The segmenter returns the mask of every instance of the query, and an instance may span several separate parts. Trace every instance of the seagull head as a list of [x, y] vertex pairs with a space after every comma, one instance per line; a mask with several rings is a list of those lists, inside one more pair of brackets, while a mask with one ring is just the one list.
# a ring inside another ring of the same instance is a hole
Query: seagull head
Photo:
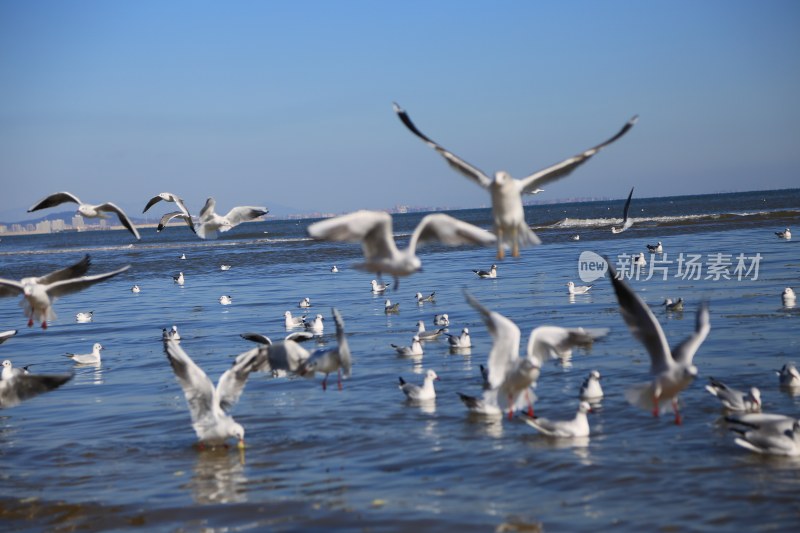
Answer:
[[751, 399], [753, 403], [760, 407], [761, 405], [761, 398], [760, 391], [757, 387], [752, 387], [749, 392], [750, 398]]
[[429, 369], [426, 374], [426, 379], [438, 381], [440, 381], [440, 379], [435, 371], [431, 369]]
[[230, 435], [236, 437], [238, 441], [237, 448], [241, 449], [245, 449], [245, 444], [244, 439], [245, 431], [243, 427], [239, 423], [233, 422], [231, 426], [232, 431]]
[[103, 351], [103, 346], [99, 343], [95, 343], [93, 346], [93, 351], [98, 352], [100, 352], [102, 349]]

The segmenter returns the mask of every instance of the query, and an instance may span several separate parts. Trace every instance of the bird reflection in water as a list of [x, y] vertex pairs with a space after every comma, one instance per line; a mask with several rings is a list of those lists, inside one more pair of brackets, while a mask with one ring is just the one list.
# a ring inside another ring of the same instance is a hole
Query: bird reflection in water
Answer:
[[240, 449], [233, 453], [229, 447], [215, 447], [205, 449], [197, 453], [197, 458], [192, 478], [188, 484], [195, 502], [201, 504], [230, 503], [241, 503], [247, 501], [247, 493], [245, 489], [247, 481], [244, 471], [245, 459], [245, 449]]

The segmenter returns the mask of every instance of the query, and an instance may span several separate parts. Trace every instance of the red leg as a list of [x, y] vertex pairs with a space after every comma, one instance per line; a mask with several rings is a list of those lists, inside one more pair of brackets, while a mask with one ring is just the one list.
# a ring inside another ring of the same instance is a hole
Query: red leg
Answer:
[[673, 409], [675, 413], [675, 424], [677, 425], [681, 425], [682, 423], [682, 418], [679, 412], [678, 407], [677, 397], [672, 400], [672, 403]]
[[509, 420], [513, 420], [513, 410], [512, 397], [509, 395], [508, 401], [509, 403], [508, 418]]
[[326, 374], [324, 379], [323, 380], [322, 384], [322, 388], [324, 391], [327, 390], [327, 381], [328, 375]]
[[659, 408], [658, 397], [654, 395], [653, 398], [654, 407], [653, 410], [653, 414], [654, 418], [659, 416]]
[[44, 321], [42, 323], [42, 329], [47, 329], [47, 323], [48, 322]]
[[29, 320], [27, 324], [28, 327], [32, 327], [33, 326], [33, 322], [34, 322], [32, 317], [30, 318], [29, 319]]
[[532, 403], [530, 396], [530, 392], [526, 389], [526, 396], [528, 403], [528, 408], [529, 406], [528, 412], [529, 416], [533, 418], [534, 416], [534, 411]]

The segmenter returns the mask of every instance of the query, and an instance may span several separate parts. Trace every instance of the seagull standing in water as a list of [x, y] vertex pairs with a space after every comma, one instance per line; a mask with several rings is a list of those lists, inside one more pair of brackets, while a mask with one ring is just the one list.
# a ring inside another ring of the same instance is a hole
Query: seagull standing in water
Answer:
[[101, 350], [103, 350], [103, 346], [99, 343], [94, 343], [91, 354], [81, 354], [67, 353], [65, 357], [68, 357], [78, 364], [89, 365], [101, 363]]
[[364, 262], [354, 267], [379, 274], [386, 273], [395, 277], [395, 291], [399, 284], [399, 277], [411, 275], [421, 269], [422, 263], [416, 253], [417, 246], [430, 241], [437, 241], [450, 246], [456, 246], [469, 244], [490, 245], [496, 243], [496, 237], [486, 230], [442, 213], [435, 213], [424, 216], [414, 230], [405, 249], [399, 250], [394, 239], [391, 215], [385, 212], [361, 210], [355, 212], [313, 223], [307, 229], [309, 236], [317, 240], [355, 242], [361, 242], [364, 258]]
[[243, 206], [238, 206], [233, 208], [224, 216], [218, 215], [215, 211], [215, 201], [213, 197], [209, 197], [199, 215], [199, 220], [196, 230], [197, 235], [202, 239], [216, 239], [218, 236], [218, 232], [226, 232], [243, 222], [250, 221], [265, 215], [270, 211], [265, 207]]
[[299, 375], [313, 378], [316, 373], [321, 373], [325, 374], [322, 384], [323, 391], [327, 389], [327, 380], [330, 373], [337, 372], [338, 379], [337, 383], [340, 390], [342, 389], [342, 377], [349, 378], [351, 373], [352, 360], [348, 342], [345, 333], [343, 320], [338, 310], [333, 308], [332, 313], [336, 327], [337, 346], [335, 348], [318, 350], [311, 354], [300, 366], [298, 370]]
[[23, 295], [23, 299], [20, 304], [28, 318], [28, 327], [32, 326], [35, 320], [40, 322], [43, 329], [47, 329], [47, 323], [55, 319], [56, 315], [52, 307], [55, 298], [78, 292], [89, 287], [94, 284], [114, 277], [129, 269], [130, 265], [111, 272], [89, 276], [84, 275], [88, 270], [91, 261], [87, 254], [81, 261], [70, 266], [41, 277], [27, 277], [17, 281], [0, 278], [0, 297]]
[[512, 257], [518, 257], [520, 246], [535, 245], [541, 242], [525, 221], [522, 199], [522, 194], [535, 194], [541, 185], [553, 182], [568, 175], [603, 148], [620, 138], [635, 124], [637, 117], [633, 117], [618, 133], [606, 141], [570, 158], [520, 179], [515, 179], [505, 171], [497, 171], [492, 177], [444, 148], [423, 134], [413, 123], [407, 114], [398, 104], [394, 103], [393, 109], [405, 126], [415, 135], [440, 154], [453, 169], [490, 192], [495, 233], [497, 237], [497, 259], [503, 259], [505, 255], [504, 245], [511, 245]]
[[140, 241], [140, 236], [136, 228], [122, 209], [113, 203], [109, 202], [98, 204], [90, 204], [82, 202], [78, 197], [68, 192], [59, 192], [50, 195], [41, 200], [28, 209], [28, 213], [42, 209], [53, 207], [63, 203], [70, 202], [78, 204], [78, 213], [83, 216], [89, 218], [109, 218], [105, 213], [112, 212], [116, 214], [121, 224], [133, 234]]
[[227, 413], [238, 401], [249, 376], [267, 356], [262, 348], [255, 348], [238, 356], [232, 366], [223, 373], [215, 387], [204, 371], [198, 367], [178, 343], [169, 340], [165, 345], [165, 352], [176, 377], [184, 392], [191, 416], [192, 424], [201, 446], [207, 445], [211, 446], [222, 445], [230, 438], [236, 438], [240, 449], [244, 448], [244, 428]]
[[670, 349], [665, 335], [658, 321], [648, 306], [623, 280], [619, 279], [613, 265], [608, 263], [612, 283], [619, 303], [622, 316], [633, 336], [642, 343], [650, 356], [651, 363], [650, 367], [651, 381], [630, 388], [624, 393], [629, 403], [644, 409], [651, 409], [654, 416], [658, 416], [664, 405], [670, 405], [675, 415], [675, 423], [680, 424], [682, 420], [678, 408], [678, 394], [692, 383], [699, 371], [692, 361], [696, 352], [707, 336], [710, 330], [709, 312], [707, 305], [703, 302], [698, 311], [694, 333], [675, 348]]
[[633, 186], [628, 197], [624, 206], [623, 215], [623, 223], [621, 227], [617, 228], [612, 226], [611, 231], [615, 234], [621, 233], [625, 231], [630, 228], [633, 224], [633, 219], [629, 217], [629, 210], [632, 196], [634, 189]]

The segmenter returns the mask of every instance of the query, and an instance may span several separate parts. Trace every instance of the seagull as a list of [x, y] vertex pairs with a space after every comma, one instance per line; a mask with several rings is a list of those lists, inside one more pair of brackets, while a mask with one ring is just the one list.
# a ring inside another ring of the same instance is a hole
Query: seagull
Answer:
[[486, 230], [442, 213], [435, 213], [424, 216], [414, 230], [405, 249], [398, 249], [393, 235], [391, 214], [379, 211], [360, 210], [355, 212], [313, 223], [307, 229], [308, 235], [317, 240], [336, 241], [361, 242], [365, 263], [357, 264], [355, 268], [377, 273], [387, 273], [394, 277], [396, 290], [399, 284], [399, 277], [410, 275], [420, 270], [422, 265], [420, 258], [416, 254], [417, 246], [430, 241], [438, 241], [450, 246], [471, 244], [484, 245], [494, 244], [497, 238]]
[[202, 239], [216, 239], [218, 236], [218, 232], [226, 232], [243, 222], [250, 221], [265, 215], [270, 211], [265, 207], [241, 206], [232, 208], [226, 215], [222, 216], [215, 213], [215, 201], [213, 197], [209, 197], [199, 214], [199, 221], [196, 230], [197, 235]]
[[192, 424], [201, 446], [208, 445], [212, 446], [223, 445], [228, 438], [236, 438], [240, 449], [244, 448], [244, 428], [227, 413], [237, 402], [245, 386], [248, 377], [265, 358], [264, 350], [259, 347], [239, 355], [231, 367], [223, 373], [215, 387], [204, 371], [198, 367], [178, 343], [169, 340], [165, 345], [165, 352], [176, 377], [184, 392], [192, 419]]
[[152, 206], [161, 201], [171, 202], [176, 204], [176, 206], [181, 210], [178, 212], [183, 214], [191, 220], [191, 216], [183, 200], [175, 194], [167, 192], [162, 192], [150, 199], [142, 212], [144, 213], [148, 211]]
[[497, 265], [493, 263], [488, 271], [484, 270], [471, 270], [480, 278], [491, 278], [493, 279], [497, 277]]
[[441, 328], [431, 331], [427, 331], [423, 321], [419, 320], [417, 324], [418, 329], [417, 334], [421, 341], [436, 340], [447, 328]]
[[345, 333], [343, 320], [338, 310], [333, 308], [332, 313], [336, 327], [337, 347], [329, 349], [323, 349], [315, 351], [299, 367], [298, 374], [302, 376], [313, 377], [317, 372], [326, 374], [321, 387], [326, 391], [328, 375], [333, 372], [337, 372], [338, 380], [338, 388], [342, 390], [342, 377], [349, 378], [351, 374], [352, 361], [348, 342]]
[[581, 286], [575, 286], [574, 282], [570, 281], [566, 285], [568, 288], [568, 294], [572, 295], [576, 295], [585, 294], [593, 287], [593, 285]]
[[399, 306], [400, 306], [399, 302], [397, 303], [392, 304], [390, 300], [391, 299], [386, 299], [385, 302], [384, 310], [386, 314], [394, 314], [399, 313]]
[[299, 302], [298, 307], [301, 308], [310, 308], [311, 306], [310, 298], [309, 297], [305, 297]]
[[441, 380], [433, 369], [428, 369], [422, 386], [406, 382], [402, 377], [399, 377], [399, 388], [406, 396], [409, 401], [428, 401], [436, 399], [436, 394], [433, 382]]
[[731, 430], [739, 433], [740, 437], [735, 438], [735, 443], [744, 448], [763, 455], [794, 456], [800, 455], [800, 421], [791, 417], [775, 414], [751, 413], [735, 417], [725, 418], [730, 422], [740, 424], [748, 429], [736, 427]]
[[186, 260], [187, 258], [185, 254], [186, 253], [182, 253], [180, 257], [178, 258], [181, 260]]
[[130, 265], [111, 272], [89, 276], [84, 275], [91, 263], [88, 254], [82, 260], [68, 267], [41, 277], [27, 277], [18, 281], [0, 278], [0, 297], [22, 294], [24, 298], [20, 304], [28, 318], [28, 327], [32, 326], [35, 320], [40, 321], [43, 329], [47, 329], [47, 322], [54, 320], [56, 315], [52, 307], [55, 298], [78, 292], [89, 287], [94, 284], [111, 278], [129, 269]]
[[539, 378], [541, 368], [547, 359], [559, 357], [568, 358], [574, 346], [588, 346], [597, 338], [606, 334], [608, 329], [565, 328], [554, 326], [540, 326], [532, 330], [527, 347], [527, 352], [524, 358], [519, 357], [521, 333], [518, 326], [501, 314], [490, 310], [469, 294], [465, 292], [468, 303], [480, 313], [493, 339], [493, 343], [488, 360], [488, 380], [490, 389], [496, 391], [499, 397], [507, 399], [508, 417], [513, 419], [513, 410], [524, 407], [527, 402], [529, 416], [533, 417], [533, 402], [535, 397], [531, 389]]
[[793, 306], [796, 302], [796, 295], [794, 290], [790, 287], [786, 287], [782, 293], [782, 302], [784, 306], [788, 307]]
[[449, 326], [450, 324], [449, 318], [448, 314], [435, 314], [434, 317], [433, 321], [434, 325], [441, 326]]
[[448, 342], [451, 348], [471, 348], [471, 340], [469, 330], [468, 328], [463, 328], [460, 335], [448, 335]]
[[435, 291], [429, 295], [427, 296], [423, 296], [422, 292], [417, 292], [415, 296], [416, 299], [418, 304], [422, 304], [426, 302], [435, 302]]
[[388, 289], [389, 285], [387, 284], [382, 283], [378, 283], [374, 278], [371, 282], [372, 292], [376, 294], [385, 292]]
[[335, 265], [333, 265], [330, 270], [330, 272], [334, 273], [338, 273], [339, 271], [338, 267]]
[[612, 227], [611, 229], [612, 233], [617, 234], [625, 231], [630, 228], [633, 224], [633, 219], [628, 217], [629, 209], [632, 196], [634, 188], [632, 187], [628, 197], [624, 206], [623, 215], [623, 223], [621, 228]]
[[322, 314], [317, 314], [313, 320], [309, 321], [304, 321], [304, 325], [305, 329], [309, 330], [316, 335], [322, 335], [324, 328], [323, 322], [324, 318]]
[[524, 417], [523, 420], [529, 425], [533, 427], [543, 434], [550, 437], [565, 438], [582, 438], [590, 436], [590, 430], [587, 415], [591, 410], [591, 405], [585, 401], [581, 401], [577, 412], [574, 418], [570, 420], [563, 420], [555, 421], [544, 418], [540, 418]]
[[232, 296], [228, 295], [221, 295], [219, 299], [219, 303], [222, 305], [231, 305], [232, 303]]
[[710, 376], [709, 384], [705, 386], [705, 389], [720, 400], [724, 408], [730, 411], [749, 412], [759, 412], [761, 409], [761, 398], [759, 389], [755, 387], [750, 388], [748, 394], [731, 388]]
[[682, 420], [678, 408], [678, 394], [690, 385], [698, 373], [698, 369], [692, 362], [696, 352], [707, 336], [710, 330], [708, 304], [702, 303], [698, 309], [694, 333], [673, 349], [669, 347], [666, 337], [659, 323], [646, 303], [622, 280], [618, 278], [613, 265], [609, 264], [609, 269], [613, 286], [619, 303], [622, 316], [633, 336], [642, 343], [650, 355], [651, 363], [650, 367], [651, 381], [631, 388], [624, 393], [630, 404], [646, 409], [652, 409], [653, 415], [658, 417], [662, 403], [670, 402], [675, 415], [675, 423], [680, 424]]
[[286, 310], [284, 316], [285, 328], [290, 329], [296, 327], [303, 327], [305, 323], [306, 315], [299, 317], [293, 317], [291, 311]]
[[663, 249], [662, 242], [658, 241], [656, 245], [649, 245], [651, 244], [646, 245], [648, 250], [651, 254], [659, 254], [663, 253]]
[[576, 235], [571, 236], [571, 240], [575, 241], [579, 241], [580, 239], [580, 235], [578, 234], [574, 234]]
[[179, 334], [177, 326], [173, 325], [168, 331], [166, 328], [162, 329], [162, 339], [166, 341], [167, 340], [181, 341], [181, 335]]
[[220, 266], [220, 270], [223, 271], [227, 271], [231, 269], [231, 265], [225, 264], [221, 264]]
[[6, 361], [3, 361], [3, 377], [0, 381], [0, 409], [13, 407], [26, 400], [59, 387], [71, 379], [74, 374], [39, 375], [26, 373], [23, 369], [13, 369], [9, 360], [8, 364], [10, 375], [6, 376]]
[[121, 224], [126, 228], [139, 240], [140, 236], [137, 230], [123, 210], [111, 202], [96, 205], [84, 203], [76, 196], [68, 192], [60, 192], [49, 195], [41, 200], [27, 210], [31, 212], [56, 206], [66, 202], [72, 202], [78, 204], [78, 213], [87, 218], [109, 218], [103, 213], [112, 212], [116, 214]]
[[99, 343], [94, 343], [91, 353], [87, 354], [81, 354], [67, 353], [66, 356], [70, 358], [75, 362], [79, 364], [83, 364], [87, 365], [98, 364], [101, 362], [101, 350], [103, 350], [103, 346]]
[[459, 392], [458, 395], [462, 402], [466, 406], [470, 413], [491, 417], [502, 417], [503, 413], [496, 400], [496, 394], [487, 394], [485, 393], [483, 397], [470, 396]]
[[0, 344], [4, 343], [6, 341], [12, 337], [17, 334], [17, 330], [7, 330], [9, 331], [0, 332]]
[[419, 336], [415, 335], [413, 336], [411, 346], [399, 346], [394, 344], [390, 344], [396, 351], [400, 356], [406, 356], [417, 357], [423, 355], [423, 349], [420, 340]]
[[667, 311], [674, 311], [676, 312], [683, 311], [684, 307], [684, 302], [682, 297], [679, 297], [678, 300], [673, 302], [670, 298], [665, 299], [662, 305], [666, 308]]
[[173, 276], [173, 282], [179, 284], [177, 285], [183, 286], [185, 282], [185, 278], [183, 273], [181, 270], [177, 276]]
[[[157, 228], [157, 232], [160, 232], [164, 230], [169, 222], [175, 218], [179, 218], [183, 220], [193, 233], [197, 233], [191, 216], [187, 214], [180, 211], [175, 211], [164, 214], [159, 221]], [[181, 259], [185, 259], [185, 255], [181, 255]]]
[[782, 239], [790, 240], [791, 238], [791, 232], [789, 228], [786, 228], [784, 231], [780, 232], [775, 232], [775, 235]]
[[581, 400], [592, 402], [598, 402], [604, 395], [600, 382], [601, 378], [599, 371], [593, 369], [581, 385], [579, 396]]
[[283, 372], [297, 373], [302, 364], [310, 357], [310, 353], [299, 343], [313, 338], [313, 334], [309, 332], [295, 332], [286, 336], [282, 341], [274, 342], [267, 336], [255, 333], [246, 333], [239, 335], [244, 339], [264, 345], [262, 349], [266, 352], [266, 360], [261, 360], [254, 370], [261, 371], [272, 371], [274, 375]]
[[92, 321], [93, 319], [93, 311], [88, 311], [90, 312], [80, 312], [76, 313], [75, 318], [78, 323], [87, 323]]
[[639, 267], [643, 267], [647, 266], [647, 261], [643, 252], [638, 253], [640, 254], [634, 256], [633, 263], [633, 265]]
[[15, 368], [10, 360], [4, 360], [2, 363], [2, 372], [0, 372], [0, 379], [4, 380], [8, 380], [18, 375], [22, 375], [27, 373], [27, 368]]
[[135, 285], [130, 288], [132, 293], [139, 293], [141, 290], [139, 285]]
[[781, 387], [791, 388], [800, 387], [800, 372], [793, 363], [788, 363], [783, 365], [780, 371], [776, 371], [779, 377], [779, 383]]
[[633, 117], [616, 135], [604, 142], [566, 160], [541, 170], [521, 179], [515, 179], [504, 171], [498, 171], [492, 177], [442, 147], [419, 131], [407, 114], [398, 104], [394, 103], [393, 109], [403, 123], [411, 132], [444, 157], [448, 164], [455, 170], [490, 192], [495, 233], [497, 237], [497, 259], [503, 259], [505, 254], [504, 244], [511, 245], [513, 257], [518, 257], [520, 246], [540, 244], [540, 240], [525, 222], [522, 200], [522, 194], [535, 194], [540, 186], [565, 177], [603, 148], [623, 136], [635, 123], [638, 117]]

